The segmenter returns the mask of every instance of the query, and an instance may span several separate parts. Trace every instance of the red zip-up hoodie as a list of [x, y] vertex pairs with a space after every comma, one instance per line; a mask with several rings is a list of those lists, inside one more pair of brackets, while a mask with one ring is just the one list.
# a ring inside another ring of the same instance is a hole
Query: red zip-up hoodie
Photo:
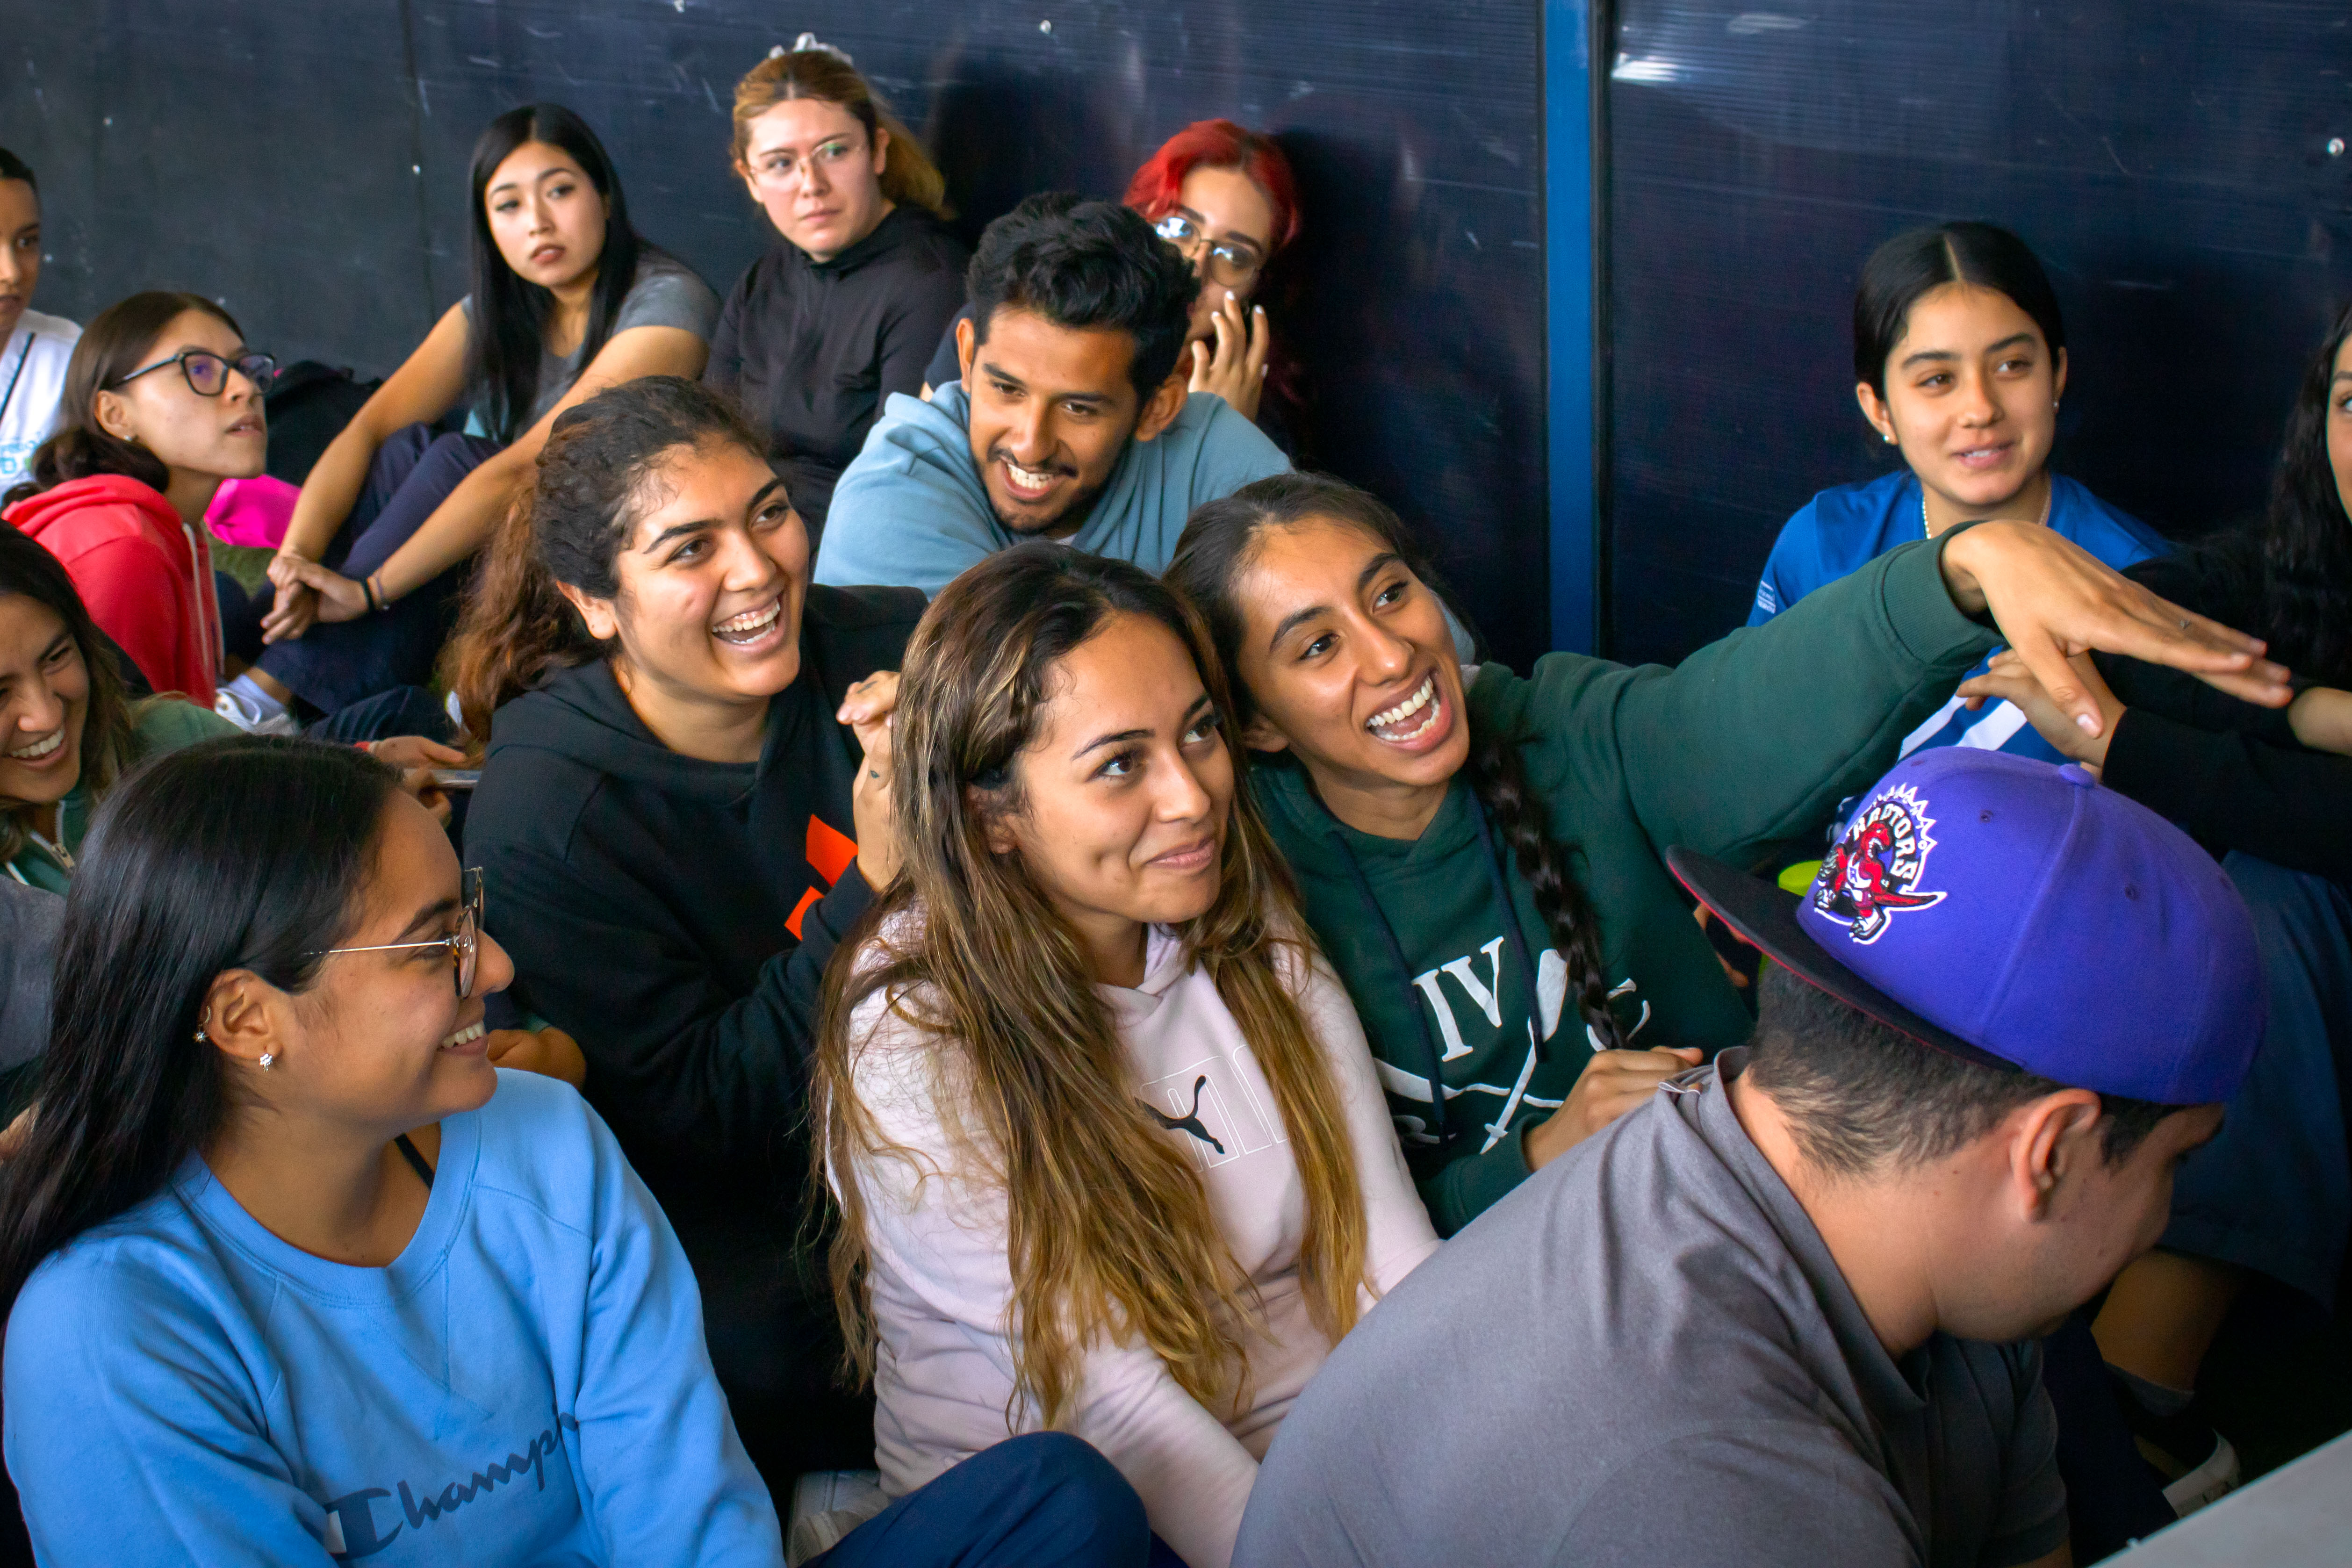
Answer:
[[163, 494], [130, 477], [109, 474], [71, 480], [6, 509], [0, 518], [41, 543], [64, 564], [95, 622], [127, 652], [157, 692], [179, 692], [204, 708], [212, 708], [222, 670], [223, 633], [205, 531], [186, 525]]

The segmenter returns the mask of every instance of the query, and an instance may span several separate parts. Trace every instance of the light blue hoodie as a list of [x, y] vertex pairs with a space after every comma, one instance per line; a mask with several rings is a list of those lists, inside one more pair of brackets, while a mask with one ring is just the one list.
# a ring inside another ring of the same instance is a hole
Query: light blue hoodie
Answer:
[[[932, 595], [971, 565], [1022, 539], [998, 521], [970, 450], [967, 395], [960, 383], [938, 388], [931, 402], [895, 394], [835, 489], [814, 569], [814, 582], [836, 585], [912, 585]], [[1066, 542], [1083, 551], [1129, 561], [1156, 575], [1165, 568], [1192, 508], [1290, 468], [1280, 450], [1252, 424], [1213, 394], [1192, 394], [1174, 420], [1150, 442], [1129, 441], [1082, 527]]]
[[39, 1560], [47, 1564], [318, 1563], [373, 1558], [381, 1564], [782, 1564], [779, 1525], [768, 1493], [742, 1451], [705, 1349], [698, 1289], [668, 1225], [602, 1122], [566, 1084], [504, 1069], [482, 1110], [446, 1119], [431, 1195], [415, 1237], [389, 1267], [337, 1265], [289, 1247], [252, 1218], [193, 1155], [157, 1195], [75, 1239], [37, 1268], [10, 1314], [5, 1342], [5, 1452]]

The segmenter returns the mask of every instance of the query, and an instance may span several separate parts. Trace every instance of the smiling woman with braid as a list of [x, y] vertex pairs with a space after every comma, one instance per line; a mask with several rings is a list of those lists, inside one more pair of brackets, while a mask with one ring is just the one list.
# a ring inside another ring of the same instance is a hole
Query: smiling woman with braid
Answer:
[[1299, 885], [1306, 916], [1360, 1016], [1412, 1169], [1440, 1232], [1458, 1230], [1541, 1165], [1650, 1098], [1657, 1081], [1749, 1035], [1752, 1020], [1660, 858], [1674, 844], [1745, 863], [1793, 838], [1813, 844], [1839, 804], [1891, 763], [1898, 741], [1941, 704], [2001, 628], [2047, 665], [2047, 649], [2134, 643], [2168, 665], [2201, 668], [2275, 706], [2289, 695], [2240, 638], [2144, 593], [2052, 531], [2014, 523], [1976, 523], [1891, 552], [1773, 619], [1701, 650], [1672, 671], [1553, 653], [1525, 679], [1498, 666], [1463, 668], [1419, 555], [1395, 514], [1374, 497], [1327, 477], [1288, 475], [1261, 480], [1192, 512], [1166, 578], [1203, 613], [1232, 681], [1242, 741], [1262, 755], [1251, 789]]

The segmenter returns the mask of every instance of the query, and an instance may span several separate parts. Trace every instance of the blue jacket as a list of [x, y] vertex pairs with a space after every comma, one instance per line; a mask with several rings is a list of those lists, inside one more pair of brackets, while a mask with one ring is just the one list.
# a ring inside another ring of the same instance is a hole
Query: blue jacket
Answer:
[[[1905, 468], [1871, 481], [1825, 489], [1799, 509], [1784, 525], [1768, 558], [1747, 624], [1759, 626], [1815, 589], [1846, 575], [1889, 549], [1925, 535], [1921, 482]], [[2070, 478], [2053, 475], [2047, 526], [2117, 570], [2169, 552], [2170, 544], [2141, 521], [2105, 502]], [[2019, 710], [2005, 701], [1971, 712], [1955, 696], [1904, 740], [1902, 756], [1929, 745], [1967, 744], [2053, 761], [2063, 760], [2032, 728]]]
[[704, 1348], [698, 1291], [669, 1226], [597, 1116], [565, 1084], [503, 1070], [487, 1106], [444, 1121], [433, 1190], [415, 1237], [388, 1268], [345, 1267], [300, 1251], [267, 1231], [192, 1156], [155, 1196], [73, 1240], [37, 1268], [9, 1317], [5, 1365], [5, 1452], [39, 1560], [48, 1564], [323, 1563], [327, 1555], [393, 1564], [781, 1564], [780, 1528], [768, 1493], [741, 1448]]
[[[894, 394], [835, 491], [813, 578], [825, 584], [915, 586], [932, 595], [971, 564], [1020, 541], [996, 518], [969, 447], [967, 395], [960, 383], [938, 388], [931, 401]], [[1290, 468], [1281, 452], [1254, 425], [1212, 394], [1192, 394], [1176, 418], [1150, 442], [1129, 441], [1082, 527], [1066, 542], [1083, 551], [1129, 561], [1156, 575], [1165, 568], [1192, 508]]]

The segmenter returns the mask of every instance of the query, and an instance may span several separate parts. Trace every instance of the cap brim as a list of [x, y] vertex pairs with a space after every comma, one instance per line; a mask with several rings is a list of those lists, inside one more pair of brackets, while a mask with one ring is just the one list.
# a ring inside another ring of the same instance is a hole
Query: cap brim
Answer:
[[1665, 863], [1683, 886], [1739, 937], [1802, 980], [1879, 1022], [1927, 1046], [1963, 1060], [2011, 1074], [2023, 1070], [2017, 1063], [1990, 1053], [1913, 1012], [1833, 959], [1798, 921], [1800, 897], [1705, 855], [1675, 846], [1666, 851]]

